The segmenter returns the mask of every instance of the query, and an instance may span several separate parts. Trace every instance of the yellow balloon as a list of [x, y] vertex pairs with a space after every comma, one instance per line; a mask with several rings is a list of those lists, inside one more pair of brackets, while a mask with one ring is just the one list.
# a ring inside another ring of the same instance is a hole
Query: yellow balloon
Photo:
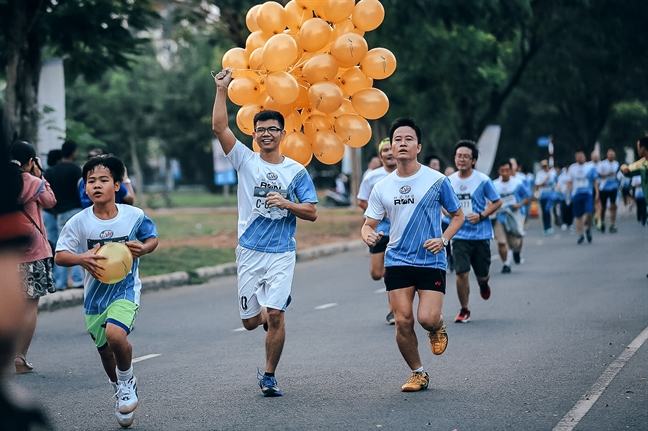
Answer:
[[251, 7], [247, 13], [246, 16], [246, 26], [251, 33], [261, 29], [260, 28], [257, 23], [257, 15], [258, 9], [262, 6], [260, 5], [256, 5], [252, 7]]
[[329, 24], [321, 18], [314, 18], [305, 22], [301, 27], [299, 31], [299, 46], [306, 51], [311, 52], [315, 52], [321, 49], [329, 43], [333, 31]]
[[324, 10], [328, 21], [334, 23], [338, 23], [347, 19], [348, 19], [353, 12], [355, 5], [355, 0], [327, 0], [325, 4]]
[[366, 40], [361, 36], [355, 33], [347, 33], [337, 38], [331, 46], [330, 53], [338, 62], [339, 66], [345, 68], [351, 67], [357, 65], [364, 57], [368, 51], [368, 46]]
[[315, 10], [317, 8], [317, 4], [323, 1], [321, 0], [296, 0], [297, 5], [306, 10], [311, 11]]
[[307, 121], [304, 122], [304, 133], [312, 142], [316, 133], [323, 130], [327, 130], [334, 131], [333, 125], [330, 121], [327, 116], [320, 114], [309, 116]]
[[343, 97], [342, 92], [338, 86], [332, 83], [326, 82], [320, 82], [311, 85], [308, 91], [308, 94], [311, 105], [314, 109], [318, 110], [324, 113], [328, 113], [333, 112], [339, 108], [342, 103]]
[[259, 95], [259, 87], [257, 82], [253, 79], [245, 77], [233, 79], [228, 88], [228, 96], [233, 103], [240, 106], [254, 102]]
[[233, 79], [245, 77], [250, 78], [256, 80], [258, 79], [258, 75], [255, 71], [248, 69], [239, 69], [237, 70], [233, 70], [232, 75]]
[[223, 55], [222, 62], [222, 67], [224, 68], [231, 67], [235, 69], [246, 69], [249, 67], [248, 62], [248, 54], [245, 49], [236, 47], [229, 50]]
[[297, 44], [293, 38], [287, 34], [276, 34], [269, 39], [265, 44], [263, 48], [262, 55], [264, 66], [271, 72], [273, 72], [285, 69], [296, 61], [299, 53]]
[[372, 131], [371, 127], [366, 119], [358, 115], [350, 114], [345, 114], [338, 117], [335, 121], [335, 132], [342, 139], [343, 143], [350, 147], [357, 148], [362, 147], [370, 141], [372, 135]]
[[311, 161], [313, 153], [312, 152], [312, 145], [309, 139], [303, 134], [299, 132], [294, 132], [287, 135], [285, 139], [280, 143], [279, 150], [282, 154], [300, 163], [305, 166]]
[[392, 52], [384, 48], [375, 48], [368, 51], [368, 52], [360, 63], [360, 68], [364, 74], [373, 79], [384, 79], [392, 75], [396, 68], [396, 59]]
[[267, 92], [263, 92], [253, 103], [260, 105], [263, 110], [273, 110], [281, 113], [284, 117], [284, 118], [292, 112], [292, 105], [281, 104], [277, 102], [268, 95]]
[[355, 6], [352, 16], [353, 24], [358, 28], [364, 31], [371, 31], [377, 28], [382, 23], [385, 14], [383, 6], [379, 1], [371, 0], [360, 0]]
[[333, 132], [328, 130], [316, 132], [312, 145], [314, 156], [322, 163], [330, 165], [340, 162], [344, 155], [345, 148], [340, 137]]
[[326, 114], [329, 119], [333, 122], [340, 116], [346, 114], [351, 114], [358, 115], [354, 109], [350, 100], [344, 98], [342, 104], [339, 109], [331, 113]]
[[257, 142], [253, 138], [252, 144], [253, 150], [254, 152], [258, 153], [260, 152], [260, 148]]
[[263, 109], [259, 104], [252, 103], [243, 106], [238, 110], [236, 118], [237, 125], [240, 131], [248, 135], [252, 136], [254, 129], [254, 124], [253, 120], [255, 115]]
[[312, 13], [309, 13], [310, 11], [303, 7], [299, 6], [295, 0], [290, 0], [284, 8], [286, 12], [286, 22], [289, 29], [293, 32], [298, 32], [302, 25], [308, 20], [312, 18]]
[[302, 128], [303, 125], [299, 111], [293, 110], [290, 114], [284, 117], [285, 119], [284, 129], [286, 130], [288, 134], [294, 132], [299, 132]]
[[347, 19], [335, 24], [333, 31], [332, 40], [335, 40], [341, 36], [348, 33], [355, 33], [363, 37], [365, 32], [355, 27], [350, 17]]
[[246, 42], [246, 47], [245, 49], [249, 56], [256, 48], [262, 48], [265, 44], [268, 39], [273, 35], [267, 34], [260, 30], [257, 31], [253, 32], [247, 37]]
[[250, 54], [249, 59], [249, 66], [251, 70], [258, 71], [262, 73], [268, 72], [267, 70], [263, 65], [263, 58], [262, 56], [263, 48], [257, 48]]
[[261, 5], [261, 6], [258, 10], [256, 18], [257, 23], [261, 30], [267, 33], [274, 34], [282, 33], [286, 27], [286, 12], [281, 4], [273, 1], [267, 1]]
[[319, 82], [334, 82], [338, 69], [338, 64], [334, 57], [329, 54], [317, 54], [306, 62], [302, 69], [302, 76], [308, 83], [313, 84]]
[[113, 242], [114, 243], [106, 243], [97, 250], [96, 255], [106, 257], [106, 259], [99, 261], [104, 270], [97, 270], [98, 274], [97, 279], [102, 282], [108, 284], [112, 284], [117, 283], [125, 278], [130, 273], [133, 262], [133, 258], [131, 252], [125, 244]]
[[298, 109], [307, 108], [310, 104], [310, 100], [308, 96], [308, 92], [309, 84], [305, 81], [298, 79], [297, 81], [299, 85], [299, 93], [297, 98], [293, 101], [292, 105], [294, 109]]
[[267, 76], [265, 84], [268, 95], [279, 104], [289, 104], [295, 101], [299, 94], [299, 86], [295, 78], [287, 72], [280, 71], [272, 73]]
[[358, 114], [368, 119], [377, 119], [385, 115], [389, 108], [389, 101], [386, 95], [381, 90], [374, 88], [360, 90], [350, 97], [353, 107]]
[[340, 86], [343, 91], [348, 95], [352, 95], [358, 91], [367, 88], [371, 88], [373, 84], [373, 80], [365, 75], [358, 67], [353, 67], [346, 70], [340, 77]]

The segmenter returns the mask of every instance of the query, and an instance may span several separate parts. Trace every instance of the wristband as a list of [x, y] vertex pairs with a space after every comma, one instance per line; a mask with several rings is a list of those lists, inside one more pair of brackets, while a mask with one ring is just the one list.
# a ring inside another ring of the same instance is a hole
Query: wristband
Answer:
[[486, 219], [486, 217], [481, 213], [479, 213], [479, 220], [482, 221]]

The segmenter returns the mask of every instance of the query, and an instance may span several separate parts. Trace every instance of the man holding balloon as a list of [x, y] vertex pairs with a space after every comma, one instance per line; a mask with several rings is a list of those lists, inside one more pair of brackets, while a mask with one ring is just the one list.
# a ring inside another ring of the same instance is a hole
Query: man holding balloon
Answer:
[[232, 79], [232, 69], [226, 68], [215, 75], [216, 93], [212, 118], [212, 128], [225, 154], [237, 171], [239, 183], [237, 195], [239, 208], [238, 229], [239, 240], [236, 252], [239, 310], [243, 325], [248, 331], [263, 326], [266, 331], [266, 358], [265, 373], [259, 376], [259, 385], [265, 397], [282, 396], [275, 377], [275, 372], [285, 343], [285, 330], [284, 313], [292, 298], [290, 294], [296, 258], [295, 254], [296, 246], [294, 238], [297, 218], [313, 221], [317, 218], [317, 197], [314, 185], [303, 165], [281, 154], [279, 144], [286, 135], [283, 114], [273, 110], [264, 110], [256, 113], [253, 120], [253, 138], [259, 149], [258, 154], [239, 142], [229, 127], [226, 103], [228, 87]]
[[[115, 194], [119, 189], [125, 174], [124, 164], [111, 154], [92, 158], [83, 166], [83, 178], [86, 192], [94, 204], [71, 218], [62, 229], [56, 247], [56, 264], [66, 267], [80, 265], [85, 269], [84, 282], [84, 311], [88, 330], [99, 352], [104, 369], [109, 378], [115, 394], [115, 412], [119, 425], [127, 427], [133, 423], [135, 410], [138, 405], [137, 380], [133, 374], [132, 359], [132, 346], [127, 338], [133, 327], [139, 308], [141, 286], [138, 271], [140, 257], [154, 251], [158, 244], [156, 227], [140, 208], [115, 203]], [[76, 253], [80, 246], [82, 253]]]

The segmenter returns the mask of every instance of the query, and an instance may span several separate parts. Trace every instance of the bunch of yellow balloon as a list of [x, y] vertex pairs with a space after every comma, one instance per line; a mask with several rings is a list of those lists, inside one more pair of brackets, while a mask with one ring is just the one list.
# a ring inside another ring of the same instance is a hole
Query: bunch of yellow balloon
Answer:
[[240, 106], [236, 119], [239, 129], [249, 135], [253, 134], [253, 116], [261, 110], [270, 109], [281, 112], [285, 117], [287, 134], [280, 147], [282, 153], [307, 166], [314, 157], [326, 164], [335, 164], [342, 159], [345, 145], [352, 147], [362, 147], [370, 141], [372, 134], [368, 119], [378, 119], [387, 113], [390, 101], [383, 92], [373, 87], [373, 79], [384, 79], [393, 74], [396, 68], [396, 57], [386, 48], [369, 49], [364, 34], [377, 28], [384, 20], [384, 8], [378, 0], [304, 0], [291, 0], [284, 7], [272, 0], [252, 7], [246, 15], [246, 25], [250, 32], [244, 48], [232, 48], [223, 55], [222, 66], [234, 68], [233, 80], [228, 89], [229, 100]]

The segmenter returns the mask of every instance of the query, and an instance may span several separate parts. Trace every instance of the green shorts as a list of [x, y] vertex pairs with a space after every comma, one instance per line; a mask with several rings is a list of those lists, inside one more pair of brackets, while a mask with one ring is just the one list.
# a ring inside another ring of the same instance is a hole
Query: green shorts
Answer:
[[120, 299], [112, 303], [100, 314], [91, 314], [85, 316], [88, 333], [90, 334], [97, 348], [101, 350], [107, 346], [106, 331], [106, 323], [114, 324], [122, 328], [129, 334], [133, 327], [139, 307], [138, 305], [128, 300]]

